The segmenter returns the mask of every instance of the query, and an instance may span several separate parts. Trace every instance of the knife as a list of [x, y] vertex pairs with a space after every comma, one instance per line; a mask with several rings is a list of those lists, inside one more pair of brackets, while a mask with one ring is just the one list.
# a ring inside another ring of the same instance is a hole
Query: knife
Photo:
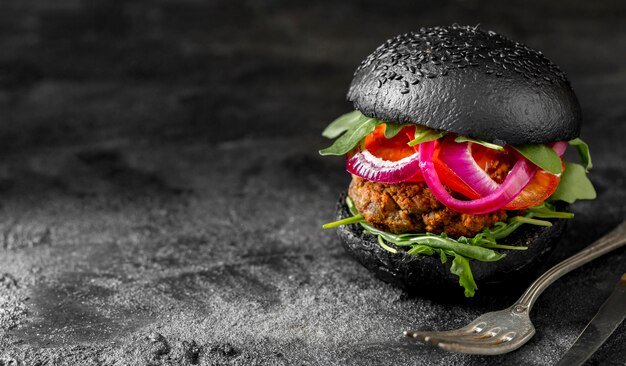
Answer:
[[578, 366], [583, 364], [604, 342], [622, 322], [626, 316], [626, 272], [621, 277], [613, 292], [600, 308], [594, 317], [579, 336], [573, 345], [561, 359], [556, 366]]

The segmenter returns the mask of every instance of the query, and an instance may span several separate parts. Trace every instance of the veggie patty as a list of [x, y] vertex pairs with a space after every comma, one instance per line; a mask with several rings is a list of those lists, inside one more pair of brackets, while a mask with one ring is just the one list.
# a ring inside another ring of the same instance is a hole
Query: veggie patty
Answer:
[[417, 232], [429, 232], [437, 234], [444, 232], [450, 237], [457, 238], [461, 236], [472, 237], [487, 227], [491, 227], [497, 222], [507, 218], [506, 212], [502, 210], [480, 215], [458, 213], [446, 207], [434, 197], [424, 182], [406, 182], [395, 184], [388, 184], [368, 181], [354, 175], [349, 188], [349, 194], [358, 210], [366, 220], [378, 228], [394, 233]]

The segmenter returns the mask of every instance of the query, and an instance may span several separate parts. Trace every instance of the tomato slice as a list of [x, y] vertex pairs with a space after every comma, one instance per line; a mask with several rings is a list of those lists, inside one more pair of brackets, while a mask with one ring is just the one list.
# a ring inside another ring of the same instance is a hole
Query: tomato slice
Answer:
[[[534, 206], [542, 202], [555, 192], [560, 180], [560, 176], [548, 172], [543, 170], [539, 169], [532, 180], [528, 184], [513, 200], [502, 209], [509, 210], [519, 210]], [[562, 172], [565, 166], [562, 162]]]
[[385, 160], [392, 161], [398, 161], [408, 156], [413, 155], [416, 151], [413, 147], [406, 145], [410, 140], [408, 139], [407, 134], [408, 133], [414, 134], [415, 128], [411, 126], [403, 128], [403, 130], [391, 139], [385, 138], [384, 133], [386, 126], [385, 124], [381, 124], [371, 133], [365, 137], [364, 148], [374, 155]]

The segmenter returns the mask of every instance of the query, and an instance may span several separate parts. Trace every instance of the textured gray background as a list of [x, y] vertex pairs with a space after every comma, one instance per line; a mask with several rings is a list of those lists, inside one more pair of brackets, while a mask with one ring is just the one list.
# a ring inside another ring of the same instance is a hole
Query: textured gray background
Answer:
[[[375, 279], [344, 252], [334, 232], [320, 230], [320, 224], [332, 219], [336, 197], [349, 181], [341, 159], [319, 157], [316, 151], [328, 143], [318, 134], [329, 121], [352, 108], [343, 100], [353, 71], [362, 58], [390, 36], [424, 26], [453, 23], [480, 24], [541, 50], [567, 72], [582, 103], [585, 124], [581, 135], [591, 144], [595, 166], [591, 175], [598, 191], [598, 200], [575, 204], [576, 219], [550, 262], [555, 263], [589, 244], [626, 217], [626, 63], [626, 2], [620, 0], [559, 2], [407, 1], [359, 1], [307, 5], [284, 1], [222, 1], [2, 0], [0, 16], [0, 365], [29, 365], [396, 364], [419, 365], [447, 364], [540, 365], [554, 363], [568, 348], [626, 269], [626, 251], [620, 250], [562, 278], [540, 298], [532, 315], [539, 333], [526, 346], [514, 353], [492, 358], [452, 354], [407, 342], [400, 334], [406, 328], [446, 328], [460, 326], [482, 312], [506, 307], [524, 290], [518, 286], [496, 294], [478, 291], [476, 299], [451, 303], [409, 296]], [[626, 361], [626, 324], [622, 324], [589, 364], [622, 366]]]

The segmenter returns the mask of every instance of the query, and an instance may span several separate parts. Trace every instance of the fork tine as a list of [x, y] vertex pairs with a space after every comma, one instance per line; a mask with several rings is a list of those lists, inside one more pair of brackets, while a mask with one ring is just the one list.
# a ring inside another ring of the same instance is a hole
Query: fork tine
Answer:
[[503, 338], [506, 342], [511, 340], [516, 336], [516, 332], [506, 327], [496, 327], [490, 328], [486, 327], [478, 331], [473, 332], [460, 336], [459, 338], [465, 341], [483, 342], [488, 341], [491, 339]]
[[[478, 344], [462, 343], [451, 343], [441, 342], [435, 345], [445, 350], [453, 352], [458, 352], [472, 354], [492, 355], [497, 354], [501, 354], [502, 350], [498, 346], [502, 343], [482, 343]], [[509, 349], [512, 350], [518, 348], [522, 345], [520, 344]]]
[[405, 336], [421, 340], [425, 340], [425, 337], [438, 336], [471, 336], [479, 333], [483, 331], [486, 327], [486, 323], [481, 321], [474, 321], [463, 327], [456, 329], [445, 331], [405, 331], [404, 334]]
[[500, 345], [512, 341], [517, 334], [509, 329], [500, 327], [488, 327], [486, 322], [473, 322], [465, 327], [455, 330], [436, 332], [438, 331], [419, 331], [405, 332], [405, 335], [422, 342], [432, 344], [442, 348], [452, 350], [458, 349], [477, 348], [474, 352], [483, 353], [483, 349]]
[[461, 343], [473, 345], [485, 345], [490, 344], [495, 345], [503, 343], [509, 342], [515, 339], [515, 334], [511, 332], [505, 332], [507, 333], [490, 336], [477, 337], [475, 336], [458, 336], [436, 335], [429, 335], [425, 341], [435, 344], [444, 343]]
[[477, 338], [471, 338], [475, 333], [468, 334], [464, 333], [460, 335], [443, 335], [447, 332], [412, 332], [418, 335], [415, 338], [425, 343], [432, 344], [449, 351], [475, 354], [492, 355], [499, 354], [513, 350], [518, 348], [525, 343], [524, 340], [532, 337], [533, 332], [521, 335], [511, 334], [513, 332], [505, 331], [497, 334], [491, 337]]
[[458, 329], [446, 331], [405, 331], [404, 334], [405, 336], [422, 341], [427, 341], [427, 337], [428, 338], [435, 336], [448, 336], [452, 337], [463, 336], [473, 334], [471, 328], [464, 327]]
[[454, 352], [477, 353], [484, 353], [487, 345], [476, 345], [462, 344], [455, 342], [454, 338], [444, 338], [430, 337], [426, 336], [425, 339], [418, 339], [426, 344], [430, 344], [434, 346], [437, 346], [443, 349]]

